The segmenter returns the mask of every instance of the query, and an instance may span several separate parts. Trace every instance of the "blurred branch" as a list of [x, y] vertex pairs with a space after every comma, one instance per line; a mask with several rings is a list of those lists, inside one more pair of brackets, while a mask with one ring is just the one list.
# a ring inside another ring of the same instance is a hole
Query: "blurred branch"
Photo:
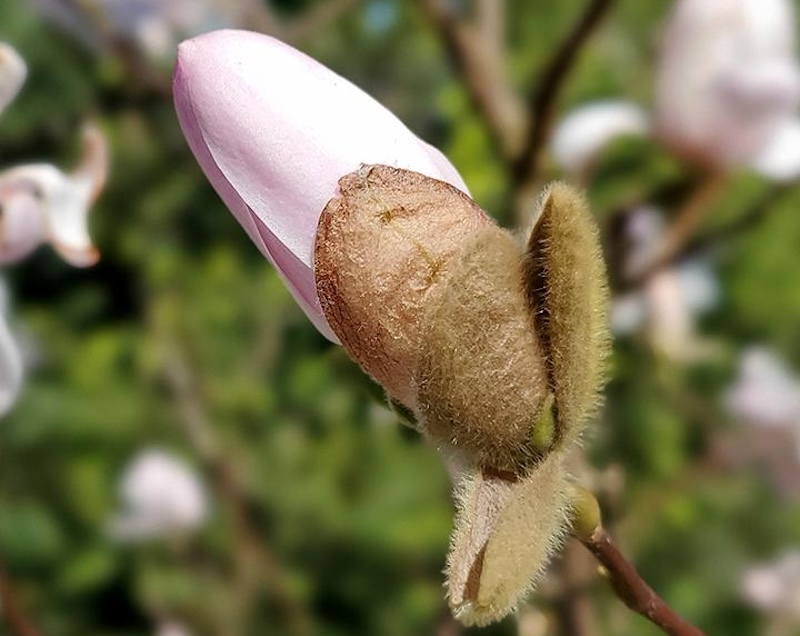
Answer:
[[767, 218], [774, 204], [787, 193], [797, 188], [798, 183], [773, 185], [768, 191], [749, 207], [736, 219], [714, 230], [697, 237], [690, 241], [678, 255], [678, 257], [689, 256], [700, 253], [723, 243], [728, 240], [757, 226]]
[[282, 21], [272, 7], [272, 3], [264, 0], [242, 0], [241, 4], [242, 10], [242, 26], [251, 30], [269, 34], [279, 38], [282, 37]]
[[469, 23], [456, 13], [446, 0], [418, 0], [423, 10], [443, 41], [452, 64], [462, 79], [466, 90], [474, 106], [482, 118], [503, 159], [509, 161], [521, 151], [520, 143], [525, 126], [525, 115], [523, 105], [507, 78], [507, 68], [504, 43], [506, 0], [476, 0], [475, 17]]
[[268, 582], [272, 592], [284, 611], [294, 633], [311, 634], [310, 620], [302, 605], [296, 602], [287, 588], [277, 558], [250, 523], [248, 512], [248, 498], [242, 489], [233, 466], [227, 461], [214, 438], [210, 421], [202, 405], [202, 400], [195, 390], [192, 376], [178, 345], [174, 340], [165, 338], [161, 350], [165, 352], [163, 366], [164, 377], [175, 398], [180, 416], [179, 420], [191, 444], [204, 463], [223, 502], [227, 505], [237, 539], [236, 544], [243, 549], [237, 553], [237, 570], [242, 592], [240, 596], [245, 601], [253, 596], [255, 582], [259, 577]]
[[329, 0], [314, 5], [297, 18], [284, 25], [282, 33], [285, 40], [291, 43], [297, 43], [310, 38], [324, 31], [344, 14], [362, 4], [365, 0]]
[[30, 619], [25, 613], [17, 600], [17, 595], [12, 582], [8, 576], [2, 562], [0, 562], [0, 618], [3, 618], [9, 629], [11, 634], [15, 636], [39, 636], [39, 632]]
[[637, 263], [633, 270], [626, 273], [631, 286], [637, 286], [649, 278], [660, 269], [671, 262], [683, 251], [699, 225], [708, 212], [728, 181], [728, 174], [724, 172], [714, 172], [706, 176], [689, 194], [677, 212], [659, 244], [654, 250], [652, 257], [643, 263]]
[[641, 577], [632, 565], [618, 549], [605, 529], [599, 524], [590, 536], [582, 537], [581, 541], [600, 563], [603, 567], [602, 573], [606, 576], [618, 598], [630, 609], [646, 618], [657, 626], [665, 633], [671, 636], [704, 636], [702, 631], [686, 621], [661, 599]]
[[271, 35], [291, 44], [296, 44], [326, 30], [329, 26], [347, 12], [361, 4], [365, 0], [331, 0], [315, 3], [299, 16], [291, 20], [284, 19], [272, 7], [271, 2], [260, 0], [245, 0], [242, 23], [243, 27]]
[[615, 0], [591, 0], [579, 18], [546, 65], [540, 76], [528, 102], [528, 132], [520, 155], [515, 162], [513, 172], [514, 181], [518, 185], [529, 184], [536, 181], [541, 152], [548, 140], [554, 110], [558, 97], [583, 46], [613, 5]]
[[112, 52], [125, 71], [127, 77], [133, 79], [136, 87], [142, 89], [163, 99], [171, 99], [171, 89], [168, 75], [154, 67], [141, 53], [133, 43], [120, 35], [108, 18], [102, 6], [98, 3], [85, 0], [60, 0], [65, 7], [86, 19], [88, 27], [94, 30], [101, 46]]
[[560, 626], [559, 633], [566, 634], [570, 636], [591, 636], [596, 633], [589, 593], [587, 570], [591, 571], [587, 562], [592, 559], [579, 550], [577, 543], [571, 542], [565, 546], [562, 558], [560, 575], [562, 587], [556, 603], [557, 616]]

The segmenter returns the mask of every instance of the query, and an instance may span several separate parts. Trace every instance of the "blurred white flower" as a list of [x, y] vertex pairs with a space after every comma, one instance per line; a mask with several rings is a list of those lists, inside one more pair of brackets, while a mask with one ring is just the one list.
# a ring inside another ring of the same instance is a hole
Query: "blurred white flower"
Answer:
[[[800, 120], [795, 117], [800, 98], [800, 67], [795, 55], [795, 26], [792, 5], [788, 0], [677, 0], [667, 20], [656, 69], [655, 106], [652, 126], [648, 132], [640, 125], [647, 119], [637, 106], [620, 102], [589, 104], [568, 115], [556, 129], [553, 151], [556, 159], [568, 172], [582, 176], [604, 144], [620, 134], [648, 133], [684, 158], [717, 170], [747, 164], [768, 178], [779, 181], [791, 180], [800, 176]], [[563, 139], [578, 139], [583, 136], [585, 143], [564, 144]]]
[[642, 108], [630, 103], [618, 101], [604, 101], [593, 103], [578, 109], [567, 115], [558, 125], [554, 131], [552, 141], [552, 150], [555, 160], [570, 174], [583, 178], [590, 170], [594, 161], [602, 150], [610, 141], [626, 135], [641, 136], [647, 134], [649, 127], [648, 116]]
[[[697, 339], [694, 328], [696, 317], [712, 308], [717, 303], [719, 292], [717, 282], [709, 265], [705, 261], [691, 260], [661, 270], [650, 276], [639, 290], [618, 296], [613, 300], [611, 310], [611, 326], [614, 333], [624, 335], [643, 330], [654, 349], [669, 359], [677, 361], [691, 360], [704, 352], [705, 347]], [[652, 252], [660, 242], [664, 227], [664, 221], [660, 211], [649, 207], [642, 207], [632, 213], [628, 221], [627, 232], [631, 247], [627, 267], [634, 268], [641, 262], [645, 262], [652, 258]]]
[[752, 424], [769, 427], [796, 429], [800, 437], [800, 378], [772, 351], [764, 347], [751, 347], [742, 352], [739, 363], [738, 376], [733, 385], [725, 395], [724, 402], [729, 411], [737, 417]]
[[791, 3], [786, 0], [678, 0], [667, 23], [656, 78], [656, 133], [678, 152], [707, 164], [725, 166], [749, 161], [767, 144], [779, 125], [793, 115], [800, 99], [800, 74], [795, 56], [795, 23]]
[[27, 73], [27, 67], [22, 57], [10, 45], [0, 42], [0, 114], [16, 96], [24, 83]]
[[778, 182], [786, 182], [797, 178], [800, 174], [800, 125], [800, 121], [792, 119], [785, 122], [778, 128], [771, 141], [756, 154], [752, 162], [752, 167], [763, 176]]
[[19, 261], [45, 241], [49, 241], [60, 255], [70, 264], [81, 267], [95, 264], [99, 255], [89, 236], [87, 224], [90, 207], [96, 199], [106, 180], [108, 167], [106, 142], [100, 130], [95, 125], [87, 125], [83, 132], [83, 154], [80, 164], [71, 173], [65, 173], [51, 164], [34, 164], [12, 167], [0, 173], [0, 209], [2, 216], [0, 223], [0, 263]]
[[800, 550], [795, 549], [786, 552], [773, 562], [753, 567], [744, 573], [741, 582], [741, 591], [743, 596], [751, 605], [764, 612], [796, 622], [800, 622]]
[[8, 289], [4, 281], [0, 280], [0, 416], [5, 415], [15, 403], [21, 389], [24, 375], [24, 365], [23, 356], [18, 344], [11, 331], [7, 322], [9, 299]]
[[158, 624], [155, 636], [191, 636], [191, 633], [185, 625], [173, 619], [167, 619], [162, 621]]
[[203, 524], [208, 515], [208, 504], [205, 490], [198, 477], [187, 464], [167, 452], [157, 449], [149, 449], [136, 456], [122, 476], [118, 489], [125, 509], [112, 520], [110, 527], [111, 536], [119, 540], [140, 540], [194, 530]]

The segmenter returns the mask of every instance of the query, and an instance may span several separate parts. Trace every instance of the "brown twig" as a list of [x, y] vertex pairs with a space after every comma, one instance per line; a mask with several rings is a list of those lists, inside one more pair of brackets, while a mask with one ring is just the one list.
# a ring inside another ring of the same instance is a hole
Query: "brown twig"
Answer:
[[614, 4], [614, 0], [591, 0], [584, 11], [546, 65], [528, 101], [528, 130], [522, 152], [515, 162], [512, 176], [516, 185], [520, 186], [536, 181], [540, 156], [548, 138], [557, 99], [584, 44]]
[[504, 42], [505, 0], [478, 0], [474, 18], [468, 22], [454, 12], [446, 0], [420, 0], [420, 5], [443, 41], [452, 64], [462, 80], [471, 101], [483, 120], [502, 158], [509, 161], [521, 151], [521, 142], [525, 127], [525, 114], [523, 105], [507, 78]]
[[196, 390], [191, 373], [177, 342], [165, 335], [161, 344], [164, 354], [163, 371], [165, 380], [174, 395], [179, 413], [179, 422], [182, 426], [190, 443], [203, 461], [224, 504], [232, 521], [239, 548], [237, 555], [237, 568], [241, 586], [240, 599], [252, 598], [258, 578], [268, 582], [275, 598], [282, 608], [295, 633], [307, 634], [312, 631], [310, 618], [303, 607], [296, 602], [285, 583], [285, 578], [277, 558], [269, 546], [265, 544], [250, 522], [248, 511], [248, 498], [242, 489], [235, 471], [221, 451], [213, 435], [211, 424]]
[[688, 242], [684, 248], [676, 255], [677, 257], [690, 256], [707, 251], [757, 226], [768, 218], [772, 206], [788, 192], [796, 188], [798, 184], [778, 184], [771, 188], [759, 198], [734, 220], [713, 230], [710, 230]]
[[682, 618], [656, 594], [614, 544], [610, 536], [602, 526], [598, 526], [590, 536], [582, 538], [582, 542], [601, 564], [609, 581], [617, 596], [626, 606], [649, 620], [670, 636], [704, 636], [703, 632]]
[[31, 620], [26, 614], [17, 600], [17, 596], [12, 582], [8, 576], [1, 561], [0, 564], [0, 618], [4, 619], [11, 633], [15, 636], [39, 636], [39, 632], [36, 628]]
[[691, 239], [700, 223], [705, 217], [727, 182], [729, 176], [724, 172], [715, 172], [706, 176], [688, 196], [674, 217], [666, 231], [660, 243], [654, 250], [651, 258], [643, 263], [635, 263], [632, 271], [625, 273], [630, 285], [637, 286], [674, 259], [685, 247]]

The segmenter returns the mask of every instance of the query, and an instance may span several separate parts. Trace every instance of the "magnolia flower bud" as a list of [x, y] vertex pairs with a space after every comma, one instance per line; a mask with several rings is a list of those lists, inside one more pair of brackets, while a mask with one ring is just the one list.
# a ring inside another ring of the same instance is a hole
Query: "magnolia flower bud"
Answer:
[[583, 199], [563, 184], [554, 186], [543, 196], [528, 243], [497, 227], [465, 193], [463, 182], [447, 161], [362, 92], [303, 55], [265, 36], [226, 30], [182, 44], [174, 80], [176, 109], [187, 140], [210, 181], [261, 251], [272, 262], [315, 325], [333, 341], [340, 341], [350, 355], [416, 417], [418, 429], [458, 467], [458, 512], [448, 565], [448, 597], [456, 615], [465, 623], [486, 624], [512, 611], [567, 531], [572, 493], [563, 464], [596, 402], [607, 341], [605, 326], [606, 291], [597, 233]]

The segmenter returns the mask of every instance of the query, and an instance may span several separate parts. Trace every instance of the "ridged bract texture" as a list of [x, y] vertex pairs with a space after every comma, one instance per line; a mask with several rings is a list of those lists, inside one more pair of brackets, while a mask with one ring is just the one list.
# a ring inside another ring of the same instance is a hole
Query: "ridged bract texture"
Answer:
[[377, 165], [367, 166], [340, 179], [338, 196], [330, 200], [320, 218], [315, 244], [314, 267], [316, 287], [325, 317], [342, 344], [359, 365], [387, 390], [391, 397], [412, 408], [416, 403], [411, 378], [419, 352], [419, 322], [429, 297], [449, 273], [452, 256], [473, 232], [492, 223], [481, 209], [464, 193], [448, 184], [410, 171]]

